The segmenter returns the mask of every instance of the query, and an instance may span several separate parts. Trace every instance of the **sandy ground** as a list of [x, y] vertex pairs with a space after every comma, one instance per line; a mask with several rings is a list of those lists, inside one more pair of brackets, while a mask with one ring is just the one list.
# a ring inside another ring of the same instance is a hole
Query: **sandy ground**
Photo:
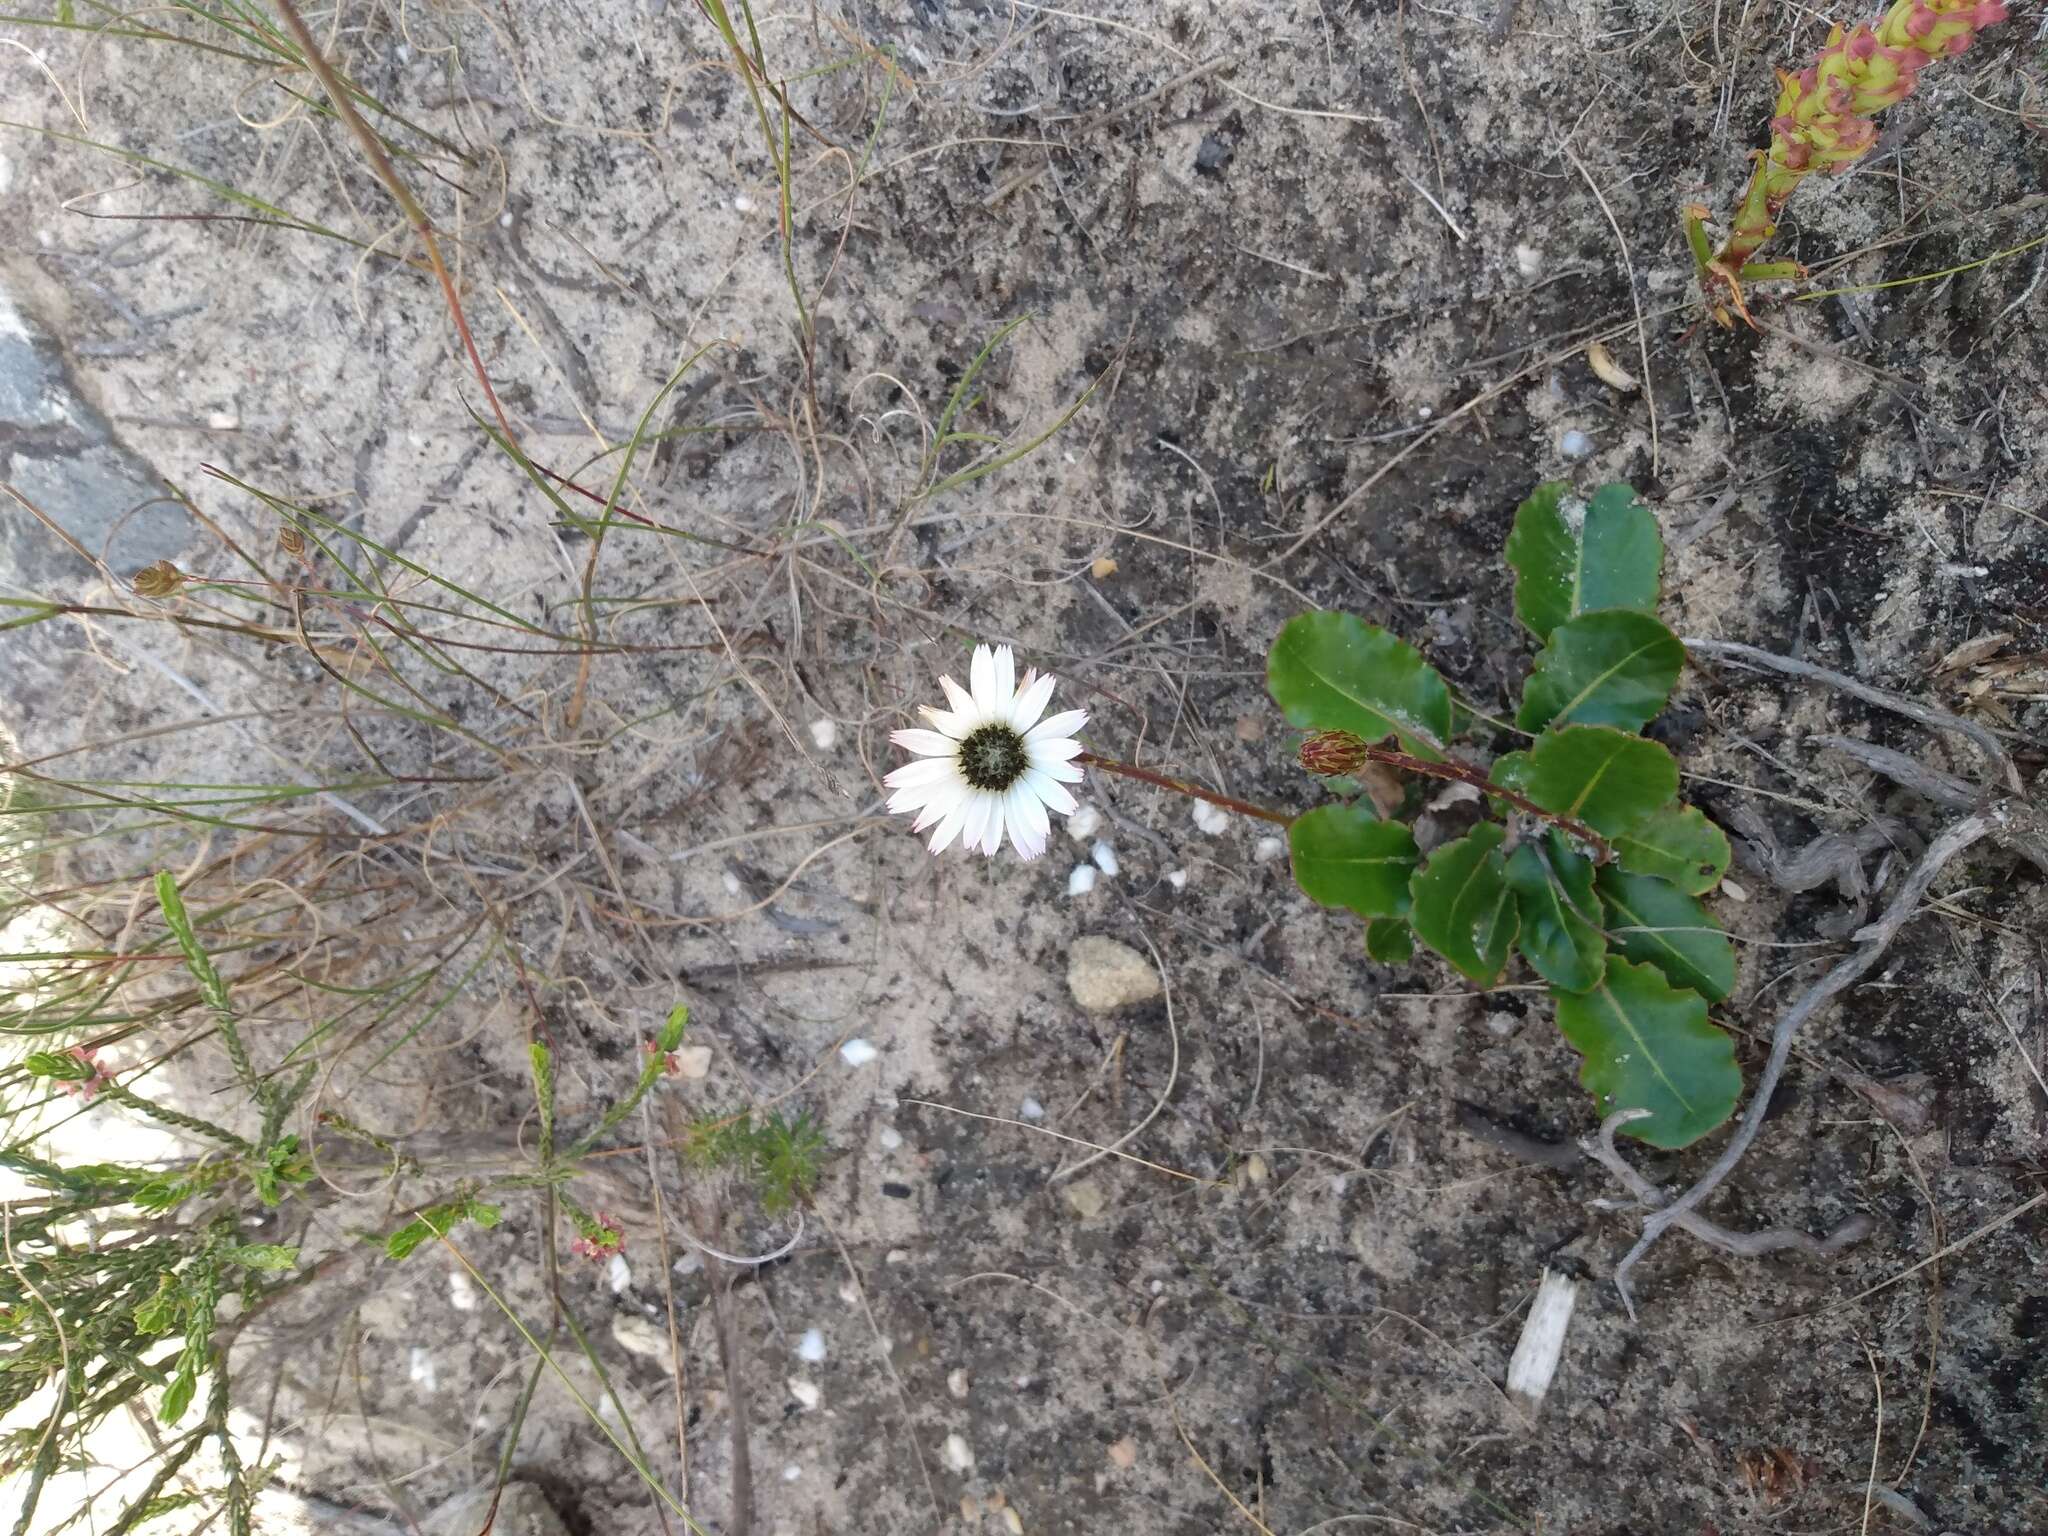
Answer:
[[[1863, 173], [1801, 194], [1780, 243], [1835, 287], [1954, 275], [1815, 303], [1764, 302], [1757, 334], [1699, 327], [1677, 209], [1733, 201], [1773, 85], [1822, 35], [1805, 11], [1536, 3], [1456, 9], [1378, 4], [792, 5], [759, 13], [761, 48], [790, 93], [792, 299], [775, 176], [753, 100], [694, 5], [358, 6], [311, 15], [337, 62], [466, 161], [394, 129], [446, 244], [483, 363], [533, 458], [602, 492], [649, 401], [687, 357], [623, 504], [688, 538], [624, 528], [592, 547], [483, 435], [489, 411], [432, 279], [386, 258], [416, 247], [348, 136], [306, 108], [312, 82], [160, 42], [1, 25], [0, 82], [18, 125], [0, 135], [0, 274], [25, 401], [0, 436], [4, 477], [73, 530], [84, 556], [10, 503], [0, 553], [6, 589], [155, 612], [126, 582], [159, 557], [196, 576], [332, 585], [331, 556], [299, 573], [259, 492], [320, 511], [401, 600], [442, 601], [424, 571], [571, 635], [589, 582], [602, 658], [507, 654], [503, 631], [441, 616], [471, 676], [368, 653], [365, 605], [314, 600], [294, 619], [351, 652], [349, 679], [442, 725], [345, 692], [306, 647], [99, 617], [7, 639], [1, 719], [31, 756], [84, 745], [75, 771], [150, 782], [375, 784], [291, 809], [308, 867], [363, 892], [321, 909], [322, 976], [387, 979], [431, 951], [453, 997], [335, 1030], [308, 1105], [407, 1140], [419, 1170], [397, 1184], [333, 1169], [287, 1233], [335, 1271], [237, 1340], [238, 1419], [276, 1461], [275, 1528], [399, 1530], [491, 1478], [532, 1353], [502, 1309], [547, 1329], [541, 1209], [515, 1195], [500, 1226], [392, 1265], [364, 1244], [483, 1165], [514, 1167], [532, 1133], [526, 1040], [556, 1042], [566, 1114], [619, 1091], [672, 1002], [689, 1002], [705, 1071], [659, 1088], [688, 1115], [768, 1104], [817, 1116], [832, 1152], [796, 1247], [731, 1284], [728, 1352], [696, 1242], [763, 1254], [794, 1233], [730, 1181], [679, 1172], [650, 1113], [584, 1190], [629, 1226], [623, 1265], [564, 1264], [562, 1283], [658, 1476], [709, 1530], [738, 1531], [737, 1453], [756, 1532], [1867, 1531], [2047, 1529], [2042, 880], [2005, 857], [1974, 859], [1844, 1007], [1809, 1032], [1757, 1149], [1712, 1208], [1734, 1227], [1876, 1218], [1876, 1235], [1836, 1262], [1734, 1260], [1674, 1235], [1644, 1267], [1633, 1321], [1607, 1281], [1636, 1228], [1598, 1171], [1539, 1168], [1467, 1132], [1460, 1106], [1552, 1142], [1593, 1128], [1572, 1056], [1526, 990], [1477, 996], [1437, 965], [1372, 966], [1352, 926], [1307, 904], [1250, 821], [1203, 831], [1183, 803], [1124, 782], [1090, 784], [1100, 829], [1034, 864], [931, 857], [877, 813], [888, 740], [974, 639], [1011, 641], [1092, 712], [1091, 742], [1275, 805], [1309, 800], [1262, 682], [1265, 643], [1293, 612], [1344, 606], [1409, 636], [1471, 699], [1497, 712], [1527, 666], [1498, 553], [1515, 503], [1540, 478], [1632, 479], [1660, 510], [1674, 627], [1794, 651], [2015, 732], [2024, 773], [2040, 769], [2048, 366], [2041, 246], [1987, 263], [2043, 228], [2043, 56], [2025, 11], [1898, 112]], [[1789, 846], [1888, 814], [1925, 839], [1942, 817], [1817, 744], [1834, 732], [1970, 768], [1918, 729], [1826, 693], [1700, 670], [1662, 727], [1717, 820], [1757, 812]], [[589, 1363], [557, 1348], [513, 1458], [573, 1533], [661, 1530]], [[1722, 1012], [1752, 1077], [1772, 1018], [1857, 919], [1834, 886], [1790, 895], [1753, 867], [1715, 910], [1743, 942], [1743, 984]], [[1501, 1391], [1523, 1312], [1547, 1266], [1583, 1282], [1557, 1385], [1533, 1425]], [[1084, 402], [1046, 445], [989, 478], [926, 495], [978, 449], [929, 437], [975, 353], [1013, 319], [959, 425], [1027, 444]], [[153, 834], [148, 860], [262, 877], [279, 846], [221, 829]], [[1068, 968], [1084, 936], [1128, 946], [1145, 995], [1108, 1013], [1078, 1006]], [[194, 182], [55, 137], [62, 132], [212, 178], [367, 247], [253, 221]], [[340, 1005], [310, 985], [251, 987], [276, 1055]], [[166, 1091], [206, 1095], [221, 1066], [204, 1046], [162, 1070]], [[1649, 394], [1602, 384], [1583, 353], [1600, 336]], [[80, 853], [77, 879], [137, 868], [134, 851]], [[1117, 871], [1068, 894], [1099, 837]], [[1645, 1163], [1676, 1187], [1712, 1148]], [[152, 474], [191, 499], [132, 512]], [[305, 918], [268, 936], [308, 968]]]

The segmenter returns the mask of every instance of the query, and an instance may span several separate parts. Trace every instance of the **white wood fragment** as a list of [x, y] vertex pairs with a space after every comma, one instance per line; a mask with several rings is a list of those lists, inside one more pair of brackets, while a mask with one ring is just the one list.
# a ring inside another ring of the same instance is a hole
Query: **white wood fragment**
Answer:
[[1557, 1372], [1576, 1299], [1579, 1283], [1566, 1273], [1545, 1269], [1508, 1367], [1507, 1390], [1510, 1399], [1532, 1422], [1539, 1411]]

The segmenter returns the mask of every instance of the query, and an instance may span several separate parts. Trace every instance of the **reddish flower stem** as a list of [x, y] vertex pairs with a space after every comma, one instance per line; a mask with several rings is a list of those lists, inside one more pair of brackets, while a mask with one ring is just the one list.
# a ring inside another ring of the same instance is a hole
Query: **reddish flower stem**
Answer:
[[[1393, 749], [1360, 742], [1353, 750], [1362, 752], [1364, 760], [1428, 777], [1464, 783], [1507, 802], [1528, 814], [1577, 838], [1593, 850], [1596, 863], [1607, 864], [1615, 855], [1606, 839], [1581, 821], [1544, 809], [1518, 792], [1492, 782], [1481, 768], [1459, 760], [1431, 761]], [[1079, 763], [1194, 798], [1249, 817], [1282, 826], [1291, 826], [1297, 815], [1277, 811], [1144, 768], [1084, 751], [1074, 760]]]
[[1074, 760], [1078, 763], [1139, 781], [1215, 805], [1224, 809], [1281, 826], [1289, 826], [1296, 819], [1295, 815], [1270, 809], [1140, 767], [1084, 751]]
[[1604, 864], [1613, 860], [1613, 850], [1603, 837], [1581, 821], [1545, 809], [1519, 793], [1491, 781], [1482, 769], [1460, 760], [1429, 761], [1391, 748], [1362, 744], [1363, 754], [1367, 760], [1408, 772], [1467, 784], [1487, 794], [1504, 800], [1531, 816], [1556, 827], [1581, 840], [1594, 850], [1595, 863]]

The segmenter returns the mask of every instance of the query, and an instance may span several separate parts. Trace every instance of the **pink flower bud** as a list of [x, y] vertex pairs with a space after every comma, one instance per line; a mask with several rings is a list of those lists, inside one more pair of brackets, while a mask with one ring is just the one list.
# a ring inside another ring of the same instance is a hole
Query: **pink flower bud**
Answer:
[[1923, 3], [1916, 3], [1909, 14], [1905, 24], [1905, 32], [1908, 37], [1917, 40], [1926, 36], [1933, 28], [1939, 19], [1933, 10]]
[[[1865, 62], [1873, 57], [1878, 47], [1876, 36], [1868, 25], [1864, 24], [1857, 27], [1847, 40], [1845, 51], [1849, 57], [1859, 62]], [[1986, 3], [1996, 4], [1996, 0], [1986, 0]]]

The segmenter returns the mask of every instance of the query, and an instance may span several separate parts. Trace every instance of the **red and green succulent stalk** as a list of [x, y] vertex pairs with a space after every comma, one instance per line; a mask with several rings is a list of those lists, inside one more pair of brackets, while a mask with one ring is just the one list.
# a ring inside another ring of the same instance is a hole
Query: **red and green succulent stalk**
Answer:
[[1876, 146], [1878, 132], [1872, 115], [1904, 99], [1916, 86], [1920, 70], [1935, 59], [1965, 52], [1980, 31], [2008, 17], [2004, 0], [1897, 0], [1875, 27], [1862, 23], [1847, 33], [1837, 24], [1813, 64], [1796, 74], [1779, 72], [1781, 91], [1772, 121], [1770, 148], [1756, 152], [1753, 174], [1729, 235], [1719, 251], [1710, 256], [1697, 213], [1688, 226], [1706, 290], [1724, 324], [1729, 323], [1724, 300], [1747, 320], [1740, 281], [1800, 274], [1796, 263], [1754, 265], [1750, 259], [1775, 233], [1777, 218], [1801, 181], [1816, 170], [1841, 175]]

